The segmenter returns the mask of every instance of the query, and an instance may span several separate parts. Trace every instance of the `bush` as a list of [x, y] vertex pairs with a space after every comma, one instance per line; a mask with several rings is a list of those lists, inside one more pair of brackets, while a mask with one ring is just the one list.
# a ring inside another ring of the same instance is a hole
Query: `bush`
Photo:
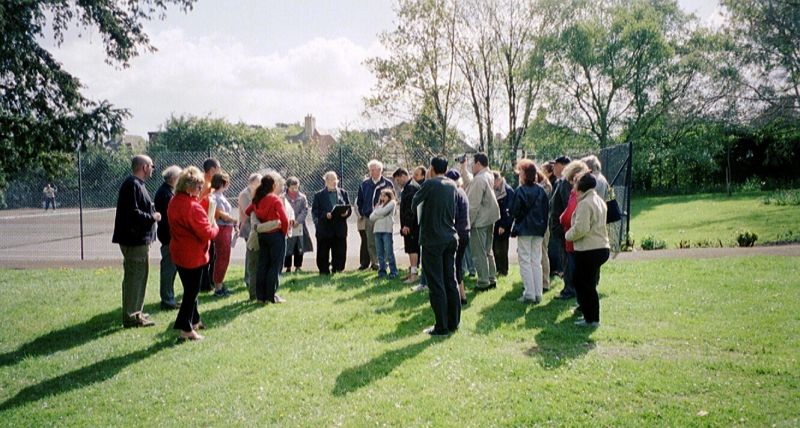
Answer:
[[756, 192], [761, 191], [765, 183], [765, 182], [754, 176], [746, 179], [745, 182], [738, 186], [738, 192]]
[[649, 235], [642, 239], [641, 248], [644, 250], [657, 250], [666, 248], [666, 241], [655, 238], [653, 235]]
[[757, 234], [746, 230], [738, 231], [736, 235], [736, 241], [740, 247], [753, 247], [758, 238]]
[[800, 205], [800, 189], [791, 189], [789, 190], [780, 190], [772, 193], [763, 198], [762, 201], [765, 205], [788, 206], [795, 206]]

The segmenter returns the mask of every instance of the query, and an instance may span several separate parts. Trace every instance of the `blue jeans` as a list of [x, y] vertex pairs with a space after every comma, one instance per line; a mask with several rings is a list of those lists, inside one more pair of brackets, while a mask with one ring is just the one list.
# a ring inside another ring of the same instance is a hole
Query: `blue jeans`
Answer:
[[378, 233], [374, 233], [379, 264], [379, 275], [382, 276], [386, 274], [386, 268], [388, 263], [391, 275], [395, 276], [398, 274], [393, 249], [393, 241], [391, 233], [380, 232]]
[[462, 270], [469, 272], [470, 275], [475, 276], [476, 274], [476, 269], [473, 262], [472, 257], [472, 253], [470, 248], [468, 244], [465, 250], [462, 265]]

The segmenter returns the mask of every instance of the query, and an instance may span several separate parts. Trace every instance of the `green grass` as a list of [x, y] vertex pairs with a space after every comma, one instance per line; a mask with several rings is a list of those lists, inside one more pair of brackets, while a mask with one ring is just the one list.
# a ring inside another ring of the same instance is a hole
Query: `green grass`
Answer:
[[[445, 339], [430, 339], [420, 332], [433, 321], [426, 294], [412, 294], [398, 282], [378, 282], [372, 273], [348, 273], [328, 283], [311, 274], [294, 276], [284, 282], [282, 294], [289, 303], [261, 308], [246, 302], [246, 292], [238, 285], [232, 297], [219, 300], [203, 295], [200, 310], [208, 329], [202, 342], [176, 345], [171, 323], [175, 313], [157, 311], [157, 271], [151, 275], [147, 306], [158, 326], [150, 329], [120, 329], [119, 291], [120, 269], [0, 271], [0, 426], [375, 426], [652, 426], [800, 426], [800, 335], [800, 275], [798, 257], [753, 257], [715, 260], [662, 260], [655, 262], [609, 262], [602, 275], [601, 327], [593, 332], [573, 326], [572, 304], [554, 300], [549, 292], [540, 306], [523, 306], [515, 301], [522, 289], [516, 272], [501, 281], [497, 290], [470, 297], [459, 333]], [[242, 270], [233, 269], [228, 279], [239, 280]]]
[[761, 192], [743, 194], [735, 194], [729, 197], [724, 194], [710, 194], [633, 198], [631, 205], [631, 233], [637, 248], [646, 236], [651, 235], [655, 238], [666, 241], [668, 248], [678, 248], [680, 241], [688, 241], [694, 248], [698, 242], [706, 241], [718, 246], [718, 240], [725, 246], [735, 246], [736, 231], [748, 230], [758, 235], [757, 245], [766, 243], [786, 240], [787, 236], [800, 236], [800, 206], [764, 204], [763, 200], [767, 193]]

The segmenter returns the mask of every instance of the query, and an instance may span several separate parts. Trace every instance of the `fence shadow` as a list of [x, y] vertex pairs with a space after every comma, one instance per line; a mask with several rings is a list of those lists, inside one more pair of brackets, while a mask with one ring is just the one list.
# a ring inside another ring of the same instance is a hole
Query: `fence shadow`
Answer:
[[[50, 332], [22, 345], [14, 351], [0, 354], [0, 368], [16, 364], [27, 357], [39, 357], [74, 348], [123, 330], [121, 323], [121, 308], [115, 309], [95, 316], [81, 323]], [[149, 304], [144, 307], [144, 312], [151, 312], [158, 310], [159, 304]]]
[[431, 338], [426, 340], [405, 346], [401, 348], [388, 351], [363, 364], [343, 370], [337, 378], [332, 392], [334, 396], [344, 396], [359, 389], [369, 385], [389, 375], [393, 370], [401, 365], [405, 361], [414, 357], [431, 345], [445, 338]]
[[[147, 348], [135, 351], [125, 355], [106, 359], [83, 367], [25, 388], [18, 392], [15, 396], [0, 404], [0, 412], [22, 406], [28, 403], [34, 402], [46, 397], [55, 396], [78, 390], [109, 379], [113, 377], [127, 367], [151, 357], [164, 350], [176, 346], [176, 336], [170, 325], [162, 332], [157, 334], [157, 341]], [[245, 302], [238, 302], [200, 314], [206, 324], [211, 328], [223, 326], [242, 314], [254, 310], [258, 306]]]

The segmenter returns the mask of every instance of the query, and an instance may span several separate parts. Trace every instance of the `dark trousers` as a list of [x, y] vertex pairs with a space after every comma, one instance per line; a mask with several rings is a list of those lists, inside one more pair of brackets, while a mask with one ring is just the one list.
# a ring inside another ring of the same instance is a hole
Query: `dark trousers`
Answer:
[[609, 259], [609, 249], [604, 248], [586, 251], [574, 251], [575, 264], [574, 283], [577, 294], [578, 301], [586, 322], [595, 322], [599, 321], [599, 297], [597, 291], [597, 286], [599, 282], [601, 266]]
[[[576, 294], [574, 282], [575, 274], [576, 270], [574, 252], [565, 252], [565, 267], [563, 275], [564, 287], [561, 293], [562, 295], [575, 296]], [[577, 303], [580, 305], [580, 302]]]
[[562, 263], [561, 252], [560, 248], [564, 248], [564, 242], [555, 237], [552, 233], [550, 239], [548, 243], [548, 257], [550, 265], [550, 275], [553, 276], [557, 274], [563, 274], [564, 268]]
[[[323, 238], [317, 237], [317, 265], [318, 269], [321, 274], [328, 274], [332, 272], [341, 272], [344, 270], [346, 257], [346, 238], [342, 237]], [[370, 264], [367, 261], [367, 266]]]
[[53, 211], [55, 211], [56, 207], [55, 203], [55, 199], [54, 197], [52, 198], [45, 198], [45, 207], [44, 209], [45, 211], [49, 208], [47, 207], [52, 207]]
[[284, 267], [287, 269], [291, 268], [292, 264], [292, 260], [294, 257], [294, 266], [298, 269], [302, 267], [303, 259], [303, 250], [300, 245], [295, 245], [293, 249], [290, 253], [285, 256], [284, 263]]
[[361, 268], [366, 268], [371, 266], [371, 260], [368, 247], [367, 235], [366, 230], [359, 230], [360, 240], [360, 249], [359, 264]]
[[184, 288], [184, 292], [181, 304], [175, 322], [174, 329], [181, 330], [185, 332], [191, 332], [194, 325], [200, 322], [200, 317], [197, 307], [198, 303], [197, 299], [200, 289], [203, 272], [206, 268], [206, 265], [191, 269], [177, 267], [178, 273]]
[[457, 239], [445, 244], [422, 245], [421, 250], [426, 264], [422, 274], [426, 277], [430, 301], [435, 317], [434, 334], [442, 334], [455, 331], [459, 327], [460, 319], [461, 303], [456, 281], [455, 268], [455, 256], [458, 246]]
[[502, 275], [508, 275], [509, 263], [508, 258], [509, 240], [509, 236], [497, 236], [493, 242], [493, 250], [497, 274]]
[[259, 254], [257, 274], [256, 295], [258, 300], [263, 301], [273, 302], [277, 290], [279, 285], [279, 280], [286, 249], [286, 238], [282, 231], [279, 230], [274, 232], [258, 234], [259, 244]]
[[216, 257], [215, 244], [213, 240], [210, 241], [209, 256], [209, 263], [204, 267], [201, 280], [200, 287], [200, 291], [210, 291], [214, 289], [213, 276], [213, 269], [216, 262]]
[[469, 243], [469, 234], [467, 233], [463, 235], [459, 235], [457, 249], [455, 258], [456, 268], [456, 279], [457, 283], [461, 283], [464, 278], [464, 259]]

